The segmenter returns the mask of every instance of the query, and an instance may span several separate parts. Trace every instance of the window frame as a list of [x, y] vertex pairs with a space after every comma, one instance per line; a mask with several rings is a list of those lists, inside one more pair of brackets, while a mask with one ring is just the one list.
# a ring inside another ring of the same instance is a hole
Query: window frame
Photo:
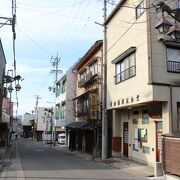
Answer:
[[[131, 78], [135, 76], [136, 76], [136, 53], [134, 52], [131, 53], [127, 55], [129, 56], [127, 56], [120, 61], [119, 60], [116, 64], [115, 62], [115, 84], [118, 84]], [[121, 64], [126, 60], [128, 60], [128, 68], [127, 68], [122, 71], [122, 69]], [[134, 64], [133, 66], [130, 66], [130, 56], [133, 56]], [[134, 72], [133, 75], [130, 75], [130, 72], [133, 67]], [[128, 78], [125, 78], [125, 73], [127, 70], [128, 72]], [[124, 77], [122, 80], [121, 78], [121, 74], [124, 73]], [[119, 72], [117, 75], [117, 66], [119, 66]], [[118, 75], [119, 76], [118, 80], [119, 79], [118, 81], [117, 79]]]
[[[178, 50], [180, 55], [180, 47], [166, 46], [166, 64], [167, 68], [166, 66], [167, 72], [172, 73], [180, 73], [180, 69], [179, 67], [179, 71], [176, 66], [179, 66], [180, 68], [180, 60], [179, 62], [175, 60], [174, 61], [168, 60], [168, 49]], [[172, 65], [170, 64], [168, 63], [172, 63]]]
[[[136, 15], [136, 19], [138, 19], [145, 11], [145, 5], [144, 0], [143, 0], [136, 6], [135, 11]], [[143, 5], [143, 8], [140, 6]]]
[[95, 62], [89, 66], [89, 70], [92, 74], [93, 76], [97, 74], [97, 62]]

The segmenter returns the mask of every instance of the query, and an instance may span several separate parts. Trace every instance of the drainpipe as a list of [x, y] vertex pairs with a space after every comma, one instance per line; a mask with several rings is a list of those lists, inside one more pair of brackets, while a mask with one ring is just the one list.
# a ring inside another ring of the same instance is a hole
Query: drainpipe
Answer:
[[[151, 33], [152, 35], [151, 28], [151, 22], [152, 21], [148, 21], [147, 24], [147, 29], [148, 31], [149, 29], [149, 33], [147, 30], [147, 39], [148, 44], [147, 42], [148, 54], [148, 84], [152, 84], [153, 82], [153, 78], [152, 63], [152, 46]], [[151, 20], [150, 11], [152, 9], [148, 9], [146, 15], [147, 13], [147, 19], [150, 19]], [[146, 7], [150, 7], [150, 1], [146, 1]]]
[[172, 87], [171, 83], [169, 87], [170, 89], [170, 107], [169, 120], [169, 129], [171, 135], [173, 131], [173, 107], [172, 103], [173, 105], [172, 91]]

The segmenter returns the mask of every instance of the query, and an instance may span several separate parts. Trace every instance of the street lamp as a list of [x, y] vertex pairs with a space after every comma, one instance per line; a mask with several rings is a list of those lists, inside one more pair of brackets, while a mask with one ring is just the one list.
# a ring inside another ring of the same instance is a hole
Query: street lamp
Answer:
[[155, 27], [157, 29], [158, 29], [161, 34], [163, 33], [167, 33], [169, 30], [169, 29], [172, 25], [169, 21], [163, 18], [162, 18]]
[[[155, 6], [156, 10], [161, 10], [162, 12], [162, 18], [157, 24], [155, 27], [157, 29], [158, 29], [161, 34], [166, 34], [170, 36], [174, 40], [179, 40], [180, 38], [180, 28], [177, 23], [177, 22], [180, 23], [180, 8], [177, 8], [173, 10], [165, 3], [162, 1], [160, 2]], [[165, 12], [175, 21], [174, 24], [170, 23], [166, 18], [165, 20], [164, 14]]]
[[[10, 96], [9, 99], [10, 104], [9, 105], [9, 113], [10, 119], [9, 123], [10, 131], [10, 136], [12, 133], [12, 117], [10, 116], [14, 115], [12, 113], [12, 104], [11, 100], [12, 92], [14, 89], [12, 85], [13, 82], [16, 81], [14, 82], [18, 81], [18, 82], [15, 86], [16, 91], [20, 91], [21, 87], [19, 83], [19, 80], [23, 81], [21, 80], [23, 80], [21, 76], [19, 75], [18, 75], [14, 77], [13, 76], [13, 70], [8, 70], [7, 73], [8, 74], [4, 76], [4, 80], [3, 83], [8, 84], [10, 85], [8, 87], [6, 86]], [[11, 72], [11, 76], [9, 75]]]

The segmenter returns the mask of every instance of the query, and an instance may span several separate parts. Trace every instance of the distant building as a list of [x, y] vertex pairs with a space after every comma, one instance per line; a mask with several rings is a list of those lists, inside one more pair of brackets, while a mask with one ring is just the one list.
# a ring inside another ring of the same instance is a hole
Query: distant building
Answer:
[[41, 140], [43, 140], [43, 136], [45, 132], [50, 131], [48, 132], [52, 133], [52, 128], [51, 130], [52, 126], [52, 119], [50, 119], [50, 117], [47, 111], [46, 110], [50, 109], [47, 107], [38, 107], [37, 111], [35, 111], [35, 129], [34, 129], [36, 132], [36, 137], [38, 141]]
[[23, 133], [23, 137], [27, 138], [29, 137], [33, 137], [34, 128], [33, 124], [34, 126], [35, 119], [35, 115], [29, 113], [25, 113], [22, 118], [22, 125]]

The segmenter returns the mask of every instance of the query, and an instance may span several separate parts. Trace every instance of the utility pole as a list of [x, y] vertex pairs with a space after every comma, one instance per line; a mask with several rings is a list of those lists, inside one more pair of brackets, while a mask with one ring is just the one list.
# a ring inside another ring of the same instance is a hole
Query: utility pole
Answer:
[[107, 0], [104, 0], [104, 9], [103, 7], [104, 15], [104, 24], [103, 22], [104, 31], [103, 48], [103, 58], [104, 66], [103, 87], [103, 106], [102, 123], [102, 159], [106, 159], [108, 155], [108, 145], [107, 141], [108, 139], [108, 135], [107, 130], [108, 132], [107, 123], [107, 116], [106, 99], [107, 83], [107, 53], [106, 55], [107, 49], [107, 27], [105, 23], [106, 19], [107, 9]]
[[[37, 131], [38, 117], [38, 107], [39, 99], [40, 99], [42, 98], [38, 95], [35, 95], [36, 99], [35, 112], [35, 114], [36, 118], [35, 116], [36, 124], [36, 131]], [[35, 137], [35, 130], [34, 128], [33, 137], [34, 139]]]
[[103, 76], [103, 101], [102, 112], [103, 110], [102, 117], [102, 159], [104, 159], [108, 158], [108, 131], [107, 114], [107, 80], [107, 26], [105, 22], [106, 22], [107, 14], [107, 3], [112, 4], [110, 5], [115, 5], [115, 0], [104, 0], [104, 5], [103, 9], [104, 13], [103, 33], [103, 61], [104, 65]]
[[63, 72], [61, 71], [63, 70], [59, 70], [59, 66], [60, 60], [62, 58], [58, 58], [58, 53], [57, 56], [54, 58], [55, 57], [51, 57], [50, 61], [52, 64], [53, 69], [49, 72], [54, 74], [54, 82], [53, 87], [49, 87], [49, 91], [53, 91], [53, 92], [55, 95], [55, 101], [54, 105], [55, 103], [54, 110], [54, 114], [53, 129], [53, 138], [54, 136], [53, 141], [54, 147], [56, 144], [56, 83], [58, 79], [58, 74]]

